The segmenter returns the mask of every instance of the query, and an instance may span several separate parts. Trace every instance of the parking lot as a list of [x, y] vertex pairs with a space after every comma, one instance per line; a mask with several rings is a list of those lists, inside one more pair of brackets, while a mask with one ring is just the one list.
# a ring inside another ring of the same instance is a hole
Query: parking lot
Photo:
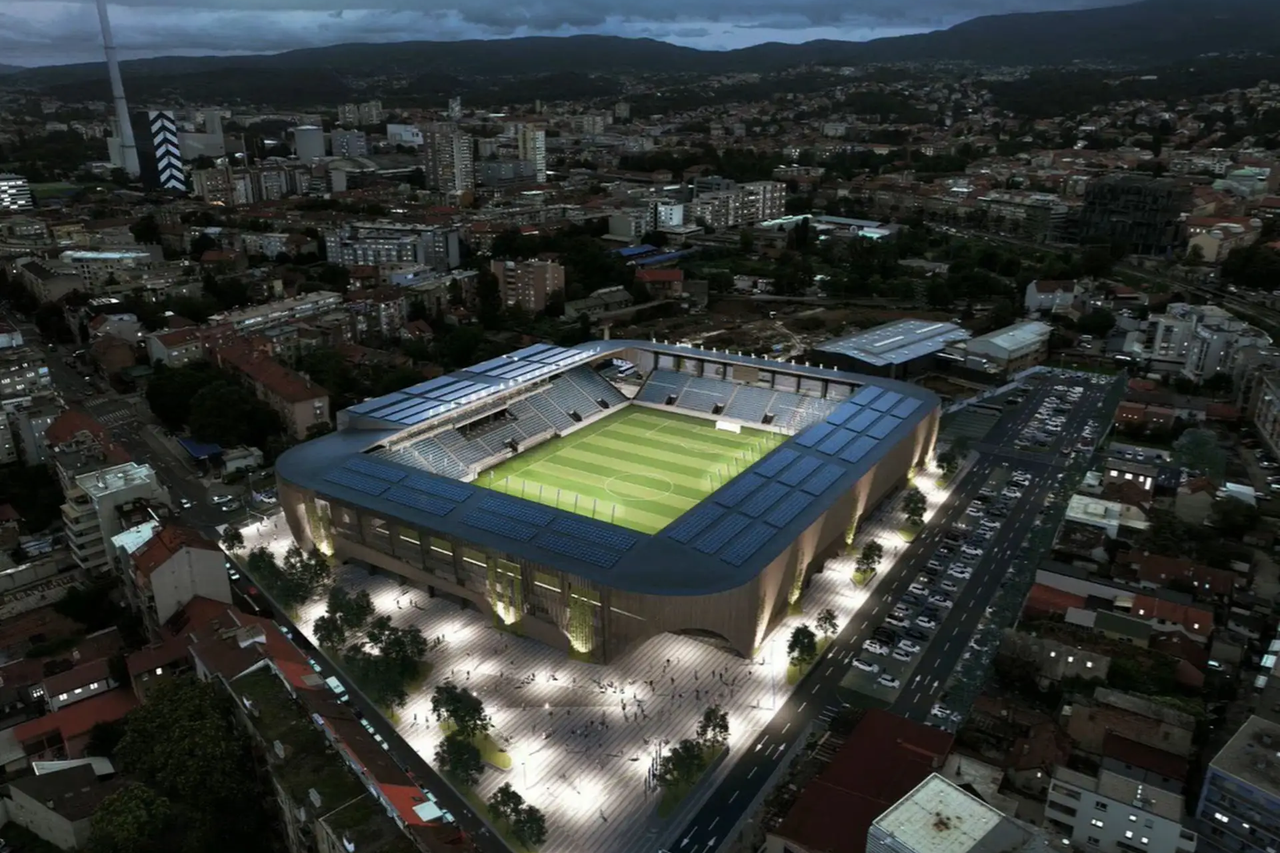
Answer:
[[[1081, 438], [1087, 435], [1090, 450], [1104, 436], [1119, 398], [1109, 377], [1051, 375], [1014, 392], [1006, 401], [1006, 413], [991, 434], [999, 442], [978, 444], [979, 460], [902, 560], [903, 572], [885, 591], [882, 617], [877, 609], [862, 644], [842, 657], [849, 669], [840, 686], [876, 698], [904, 716], [953, 730], [967, 711], [971, 697], [952, 703], [947, 688], [961, 672], [966, 682], [981, 683], [1002, 631], [1015, 616], [1041, 550], [1048, 547], [1055, 508], [1063, 506], [1088, 465]], [[1052, 423], [1043, 447], [1027, 447], [1023, 435]]]

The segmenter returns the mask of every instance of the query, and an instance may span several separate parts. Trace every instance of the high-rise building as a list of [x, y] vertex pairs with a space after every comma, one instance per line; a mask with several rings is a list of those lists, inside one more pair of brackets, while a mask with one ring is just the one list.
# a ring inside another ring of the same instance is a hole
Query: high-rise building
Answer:
[[0, 174], [0, 213], [14, 212], [33, 209], [34, 205], [27, 178], [14, 174]]
[[1101, 243], [1124, 246], [1129, 253], [1152, 255], [1167, 255], [1175, 250], [1182, 241], [1182, 215], [1188, 207], [1190, 190], [1173, 179], [1128, 175], [1112, 175], [1093, 180], [1086, 185], [1083, 205], [1080, 211], [1078, 227], [1081, 242], [1086, 244]]
[[615, 104], [614, 111], [615, 120], [621, 123], [627, 123], [630, 119], [630, 104], [626, 102], [619, 102]]
[[1280, 849], [1280, 812], [1276, 809], [1280, 800], [1280, 726], [1259, 716], [1251, 716], [1210, 762], [1205, 773], [1196, 819], [1202, 849], [1227, 853], [1265, 853]]
[[128, 505], [140, 501], [153, 506], [169, 506], [168, 490], [160, 484], [151, 466], [129, 462], [120, 465], [105, 466], [95, 472], [78, 475], [66, 491], [66, 502], [62, 507], [63, 526], [73, 556], [81, 567], [90, 572], [101, 572], [108, 568], [114, 555], [107, 550], [111, 539], [128, 527], [120, 511]]
[[524, 125], [519, 130], [517, 139], [519, 159], [532, 164], [535, 178], [538, 183], [545, 183], [547, 178], [546, 157], [546, 137], [545, 130], [539, 127], [531, 125]]
[[473, 190], [475, 185], [473, 143], [472, 137], [460, 131], [452, 124], [435, 124], [424, 131], [424, 169], [428, 185], [445, 193], [459, 193]]
[[365, 157], [368, 153], [367, 139], [364, 132], [357, 130], [342, 130], [336, 129], [330, 133], [330, 145], [333, 156], [338, 157]]
[[459, 121], [462, 117], [462, 101], [461, 97], [451, 97], [448, 102], [447, 114], [450, 121]]
[[[155, 185], [162, 189], [185, 193], [188, 188], [179, 143], [177, 124], [173, 113], [168, 111], [148, 111], [148, 118], [150, 147], [154, 158], [155, 178]], [[147, 168], [144, 173], [144, 181], [151, 169]]]
[[342, 126], [347, 127], [357, 127], [360, 123], [359, 105], [353, 103], [340, 104], [337, 110], [337, 123]]
[[298, 159], [304, 162], [308, 162], [325, 157], [325, 135], [322, 127], [308, 125], [297, 127], [293, 129], [295, 140], [295, 151]]
[[369, 101], [359, 105], [358, 109], [359, 125], [364, 126], [377, 125], [382, 123], [384, 119], [383, 109], [380, 101]]
[[418, 148], [422, 148], [424, 144], [423, 132], [415, 125], [397, 124], [388, 124], [386, 128], [387, 141], [393, 145], [403, 145]]
[[504, 306], [518, 305], [530, 312], [544, 311], [551, 296], [564, 290], [564, 268], [557, 262], [536, 260], [519, 262], [514, 261], [492, 260], [490, 266], [491, 272], [496, 276]]

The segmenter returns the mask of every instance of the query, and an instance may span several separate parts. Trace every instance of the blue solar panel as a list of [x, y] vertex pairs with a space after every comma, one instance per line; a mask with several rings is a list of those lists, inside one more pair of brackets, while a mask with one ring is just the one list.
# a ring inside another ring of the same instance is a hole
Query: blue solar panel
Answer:
[[802, 482], [822, 464], [820, 460], [812, 457], [804, 457], [791, 467], [779, 478], [779, 482], [794, 487]]
[[860, 409], [859, 406], [850, 402], [846, 402], [839, 405], [826, 420], [833, 425], [842, 425]]
[[395, 468], [386, 464], [368, 459], [356, 457], [348, 461], [343, 467], [350, 470], [392, 483], [400, 482], [406, 476], [407, 472]]
[[716, 502], [729, 507], [735, 506], [768, 480], [757, 476], [752, 473], [747, 473], [733, 480], [726, 486], [715, 493], [713, 498]]
[[772, 478], [799, 457], [800, 453], [788, 448], [783, 448], [772, 453], [754, 467], [753, 472], [762, 476]]
[[422, 404], [423, 400], [412, 397], [395, 401], [389, 405], [378, 409], [372, 413], [374, 417], [383, 418], [389, 418], [400, 412], [405, 411], [414, 407]]
[[834, 465], [827, 465], [814, 475], [801, 487], [803, 491], [813, 495], [819, 495], [825, 491], [841, 477], [845, 471], [842, 467]]
[[636, 537], [620, 530], [598, 526], [578, 518], [561, 516], [552, 522], [552, 529], [588, 542], [622, 550], [626, 550], [634, 546], [637, 541]]
[[385, 496], [388, 501], [419, 510], [440, 517], [446, 516], [457, 507], [457, 503], [426, 495], [422, 493], [399, 486], [393, 486]]
[[846, 429], [853, 431], [855, 433], [860, 433], [864, 431], [881, 416], [880, 412], [868, 409], [863, 411], [856, 417], [846, 425]]
[[685, 544], [723, 516], [727, 510], [713, 504], [704, 504], [696, 507], [666, 529], [666, 534], [674, 541]]
[[524, 501], [515, 500], [494, 494], [489, 494], [484, 497], [480, 503], [480, 508], [515, 520], [532, 524], [542, 527], [550, 523], [555, 516], [554, 512], [543, 507]]
[[756, 492], [744, 502], [740, 511], [756, 519], [762, 515], [779, 500], [790, 491], [787, 486], [774, 482]]
[[509, 518], [480, 510], [469, 512], [463, 519], [464, 524], [493, 533], [505, 536], [524, 542], [530, 541], [538, 531], [537, 527], [516, 521]]
[[366, 414], [392, 405], [409, 399], [409, 395], [401, 392], [393, 392], [393, 393], [365, 401], [350, 407], [350, 411], [359, 414]]
[[546, 352], [557, 348], [553, 345], [549, 344], [536, 344], [523, 349], [511, 354], [511, 357], [517, 359], [529, 359], [537, 354]]
[[422, 492], [458, 502], [466, 500], [474, 490], [469, 486], [453, 481], [431, 477], [423, 474], [411, 473], [402, 481], [402, 485], [418, 490]]
[[812, 447], [832, 432], [835, 428], [831, 424], [825, 423], [819, 423], [799, 435], [795, 440], [796, 444], [805, 447]]
[[864, 386], [851, 398], [850, 402], [856, 403], [861, 406], [865, 406], [881, 394], [883, 389], [877, 386]]
[[878, 439], [885, 439], [896, 427], [902, 423], [902, 419], [890, 416], [885, 416], [870, 429], [867, 434]]
[[745, 516], [734, 514], [725, 519], [710, 531], [702, 535], [694, 544], [695, 549], [704, 554], [714, 554], [722, 548], [750, 524], [750, 520]]
[[325, 477], [326, 481], [372, 496], [379, 496], [389, 488], [389, 483], [341, 468], [330, 472]]
[[782, 500], [764, 519], [767, 523], [780, 528], [791, 522], [796, 516], [812, 503], [814, 497], [801, 491], [795, 491]]
[[846, 429], [840, 429], [831, 435], [819, 445], [817, 449], [821, 452], [830, 455], [835, 455], [857, 434]]
[[847, 448], [840, 455], [840, 459], [851, 464], [856, 463], [878, 444], [876, 439], [866, 436], [862, 436]]
[[899, 401], [903, 399], [902, 395], [896, 392], [887, 392], [877, 399], [871, 404], [871, 408], [882, 412], [886, 411], [892, 407]]
[[899, 403], [891, 413], [899, 417], [905, 418], [913, 412], [921, 405], [921, 401], [916, 398], [908, 398]]
[[734, 566], [741, 566], [751, 558], [757, 550], [776, 534], [776, 530], [763, 526], [757, 526], [738, 538], [724, 549], [720, 554], [720, 559]]
[[553, 533], [545, 533], [536, 541], [538, 545], [556, 553], [578, 559], [601, 568], [611, 568], [621, 557], [620, 553], [559, 534]]
[[383, 417], [398, 423], [404, 424], [415, 423], [414, 418], [437, 407], [439, 404], [430, 400], [418, 400], [411, 407], [399, 409], [392, 415]]
[[449, 402], [453, 402], [461, 398], [476, 392], [488, 386], [478, 383], [468, 382], [459, 387], [451, 389], [446, 392], [439, 395], [439, 399]]
[[438, 377], [433, 379], [423, 382], [404, 390], [408, 393], [422, 397], [429, 397], [436, 391], [454, 384], [457, 380], [452, 379], [448, 377]]
[[513, 364], [512, 360], [502, 357], [498, 357], [480, 363], [467, 368], [468, 372], [476, 374], [488, 374]]
[[448, 410], [449, 406], [440, 404], [432, 404], [431, 408], [411, 414], [403, 414], [397, 417], [397, 421], [407, 426], [411, 426], [422, 422], [439, 415]]

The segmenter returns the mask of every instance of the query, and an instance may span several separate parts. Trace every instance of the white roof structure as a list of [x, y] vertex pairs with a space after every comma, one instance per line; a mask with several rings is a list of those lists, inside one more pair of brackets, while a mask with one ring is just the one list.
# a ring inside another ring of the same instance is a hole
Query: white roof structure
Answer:
[[1053, 330], [1049, 324], [1037, 321], [1024, 321], [989, 333], [973, 339], [967, 345], [967, 349], [970, 353], [987, 356], [1000, 360], [1009, 360], [1044, 346]]
[[929, 320], [905, 319], [872, 328], [847, 337], [830, 340], [816, 345], [815, 350], [847, 356], [870, 365], [881, 367], [893, 364], [901, 364], [940, 351], [948, 345], [968, 339], [969, 332], [956, 324]]
[[915, 789], [877, 818], [869, 831], [868, 850], [884, 849], [907, 850], [919, 853], [1008, 853], [1045, 847], [1040, 834], [1028, 827], [1007, 817], [935, 772], [921, 782]]

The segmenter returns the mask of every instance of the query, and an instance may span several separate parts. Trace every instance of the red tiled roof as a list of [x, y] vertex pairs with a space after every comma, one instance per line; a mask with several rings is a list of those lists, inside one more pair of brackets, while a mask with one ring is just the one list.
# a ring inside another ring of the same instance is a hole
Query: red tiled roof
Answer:
[[1214, 420], [1237, 420], [1240, 416], [1240, 411], [1236, 406], [1224, 403], [1214, 402], [1207, 404], [1205, 410], [1205, 415], [1207, 419]]
[[1124, 737], [1113, 732], [1108, 732], [1104, 739], [1102, 754], [1108, 758], [1118, 760], [1128, 765], [1156, 773], [1170, 779], [1185, 780], [1188, 770], [1188, 763], [1186, 759], [1165, 751]]
[[221, 364], [228, 365], [284, 400], [292, 403], [303, 402], [329, 396], [328, 392], [322, 387], [293, 370], [278, 363], [265, 354], [254, 351], [242, 341], [215, 347], [216, 360]]
[[57, 447], [68, 443], [83, 433], [88, 433], [97, 440], [101, 441], [106, 432], [106, 428], [99, 422], [84, 412], [74, 409], [67, 409], [60, 414], [50, 423], [45, 432], [45, 436], [50, 446]]
[[908, 793], [939, 767], [951, 748], [953, 737], [946, 732], [906, 720], [883, 710], [870, 709], [825, 769], [803, 789], [775, 834], [813, 851], [828, 853], [865, 853], [868, 829], [875, 818]]
[[1212, 612], [1195, 607], [1140, 594], [1134, 596], [1131, 615], [1135, 617], [1150, 620], [1157, 620], [1180, 625], [1193, 634], [1205, 636], [1212, 632], [1214, 618]]
[[1199, 477], [1189, 480], [1179, 490], [1189, 494], [1193, 494], [1205, 492], [1216, 493], [1216, 488], [1212, 482], [1206, 477]]
[[1074, 282], [1070, 281], [1035, 281], [1034, 286], [1038, 293], [1049, 294], [1064, 291], [1071, 291], [1074, 287]]
[[189, 646], [183, 638], [171, 637], [160, 643], [149, 646], [131, 654], [126, 659], [129, 675], [135, 677], [145, 672], [168, 665], [186, 658], [189, 653]]
[[128, 688], [118, 688], [88, 699], [74, 703], [45, 716], [18, 725], [14, 730], [16, 740], [20, 743], [25, 743], [58, 731], [65, 742], [86, 734], [97, 724], [121, 719], [138, 705], [138, 700]]
[[1198, 564], [1186, 557], [1172, 557], [1146, 552], [1131, 552], [1118, 553], [1115, 562], [1134, 566], [1138, 579], [1164, 587], [1172, 580], [1183, 580], [1216, 595], [1230, 594], [1235, 586], [1235, 576], [1233, 572]]
[[1037, 583], [1030, 589], [1023, 611], [1030, 612], [1056, 614], [1065, 614], [1069, 608], [1081, 608], [1085, 606], [1086, 601], [1085, 597]]
[[185, 548], [197, 548], [210, 551], [220, 551], [219, 546], [194, 529], [169, 522], [132, 555], [136, 572], [144, 577], [149, 577], [158, 568]]
[[156, 334], [157, 341], [167, 347], [175, 347], [187, 344], [199, 340], [201, 336], [199, 328], [191, 327], [186, 327], [162, 333]]
[[107, 658], [100, 658], [79, 664], [70, 669], [45, 678], [43, 683], [48, 696], [57, 696], [99, 681], [106, 681], [110, 674]]

